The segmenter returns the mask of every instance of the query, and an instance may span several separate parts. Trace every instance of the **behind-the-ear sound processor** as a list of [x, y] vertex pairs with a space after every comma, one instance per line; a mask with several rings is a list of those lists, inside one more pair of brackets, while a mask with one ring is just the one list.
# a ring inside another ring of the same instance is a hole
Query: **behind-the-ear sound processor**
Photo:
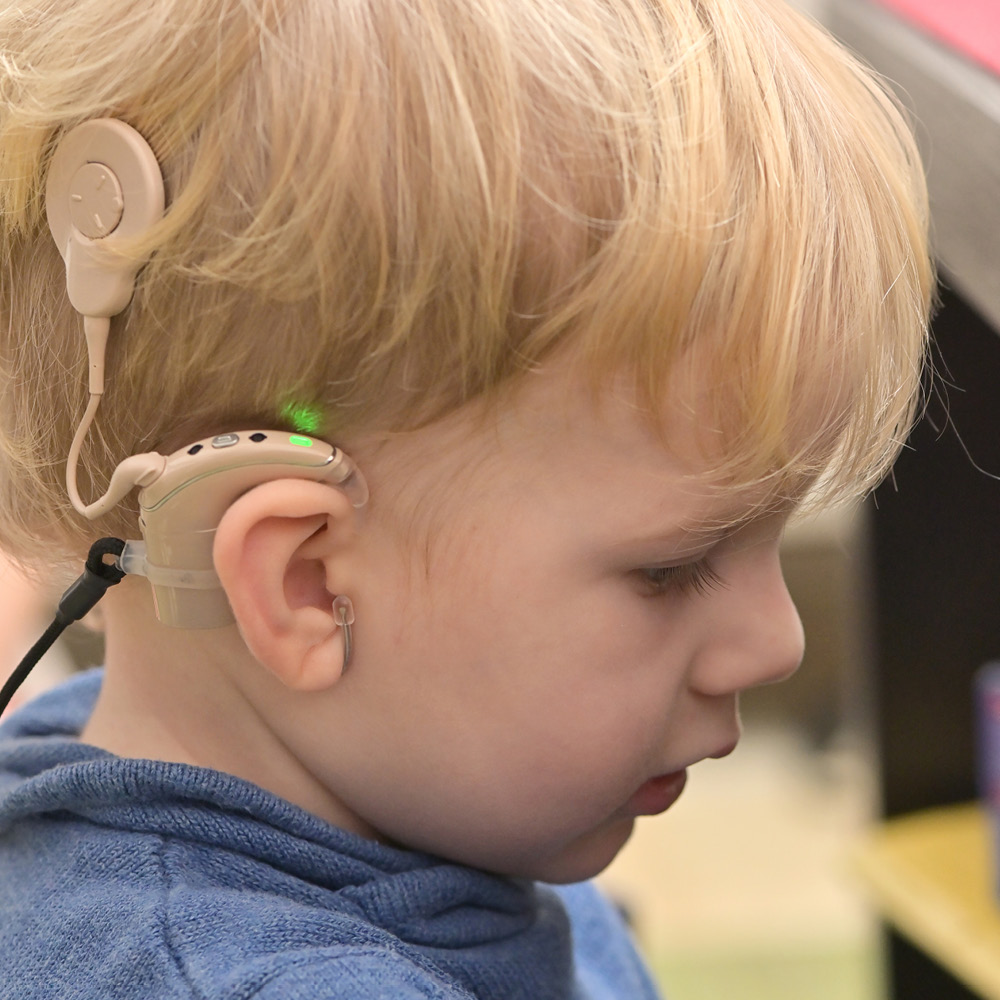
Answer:
[[115, 119], [95, 119], [76, 126], [60, 140], [52, 157], [46, 189], [46, 218], [66, 268], [67, 291], [72, 305], [82, 316], [88, 351], [90, 402], [76, 432], [67, 460], [66, 486], [76, 510], [92, 519], [108, 512], [137, 486], [142, 540], [101, 539], [92, 547], [85, 572], [63, 595], [54, 622], [0, 690], [0, 713], [37, 660], [67, 625], [80, 618], [126, 573], [144, 574], [151, 583], [157, 617], [166, 625], [185, 628], [211, 628], [230, 624], [234, 619], [213, 567], [212, 550], [216, 528], [224, 512], [240, 495], [265, 482], [288, 477], [326, 483], [345, 492], [355, 508], [367, 502], [367, 486], [355, 463], [338, 448], [308, 435], [273, 429], [236, 430], [190, 443], [166, 456], [153, 452], [127, 457], [116, 467], [105, 495], [87, 505], [77, 493], [76, 474], [82, 445], [104, 393], [104, 356], [111, 318], [124, 310], [133, 297], [136, 279], [144, 260], [134, 249], [163, 216], [165, 205], [163, 178], [156, 157], [144, 138], [126, 123]]

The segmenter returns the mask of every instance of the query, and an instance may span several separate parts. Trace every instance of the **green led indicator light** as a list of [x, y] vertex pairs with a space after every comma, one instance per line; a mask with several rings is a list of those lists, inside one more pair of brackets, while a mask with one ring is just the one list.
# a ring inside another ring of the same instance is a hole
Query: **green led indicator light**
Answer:
[[299, 435], [292, 435], [288, 438], [290, 443], [301, 447], [310, 447], [314, 444], [311, 438]]
[[309, 434], [314, 434], [320, 431], [322, 423], [322, 411], [319, 407], [303, 403], [290, 402], [281, 408], [280, 413], [282, 418], [288, 420], [295, 430]]

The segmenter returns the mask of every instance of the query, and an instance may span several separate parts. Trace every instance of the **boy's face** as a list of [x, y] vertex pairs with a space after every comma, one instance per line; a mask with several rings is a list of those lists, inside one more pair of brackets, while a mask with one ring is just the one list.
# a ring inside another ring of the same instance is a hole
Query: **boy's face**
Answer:
[[[697, 399], [674, 399], [670, 451], [650, 433], [626, 401], [610, 398], [598, 408], [567, 376], [545, 373], [526, 389], [490, 433], [474, 429], [460, 445], [439, 427], [415, 432], [376, 458], [392, 467], [392, 448], [424, 449], [426, 473], [452, 514], [431, 532], [429, 550], [410, 533], [389, 530], [374, 508], [359, 537], [354, 660], [335, 693], [337, 760], [317, 752], [310, 766], [360, 820], [386, 839], [490, 870], [554, 881], [580, 880], [603, 869], [627, 840], [637, 816], [666, 809], [681, 792], [686, 767], [733, 749], [739, 734], [737, 695], [746, 688], [786, 678], [797, 668], [804, 648], [800, 622], [783, 581], [777, 549], [786, 516], [778, 513], [720, 530], [752, 508], [753, 494], [711, 489], [691, 474], [709, 468], [690, 446], [698, 423]], [[374, 497], [378, 488], [378, 468], [370, 470]]]

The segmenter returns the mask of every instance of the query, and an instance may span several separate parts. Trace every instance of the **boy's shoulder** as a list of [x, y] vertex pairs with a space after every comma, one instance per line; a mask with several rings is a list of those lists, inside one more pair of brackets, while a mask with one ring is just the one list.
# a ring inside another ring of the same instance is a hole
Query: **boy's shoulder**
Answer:
[[637, 963], [620, 928], [617, 941], [606, 940], [615, 921], [588, 888], [554, 891], [382, 845], [345, 833], [246, 782], [218, 772], [162, 762], [120, 759], [73, 741], [74, 703], [91, 704], [96, 678], [89, 678], [30, 706], [4, 726], [0, 736], [0, 982], [18, 984], [14, 997], [128, 1000], [140, 997], [273, 998], [441, 998], [598, 997], [615, 995], [574, 985], [573, 958], [603, 969], [615, 980]]

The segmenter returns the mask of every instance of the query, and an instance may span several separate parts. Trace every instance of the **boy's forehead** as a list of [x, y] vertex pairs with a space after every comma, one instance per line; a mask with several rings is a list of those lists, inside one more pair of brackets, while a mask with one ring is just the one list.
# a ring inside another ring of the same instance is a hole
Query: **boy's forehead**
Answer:
[[[829, 458], [831, 429], [826, 427], [825, 407], [800, 422], [811, 425], [790, 429], [789, 433], [800, 440], [803, 451], [812, 445], [817, 453], [814, 462], [775, 463], [760, 475], [741, 476], [730, 449], [754, 449], [755, 441], [752, 433], [736, 444], [718, 420], [718, 389], [694, 363], [679, 368], [664, 391], [659, 412], [649, 413], [631, 379], [618, 375], [596, 385], [577, 364], [559, 362], [534, 371], [497, 411], [497, 439], [503, 452], [518, 453], [549, 474], [554, 488], [577, 477], [589, 480], [595, 489], [618, 479], [639, 498], [646, 494], [654, 505], [666, 488], [678, 507], [691, 508], [683, 516], [692, 531], [728, 531], [767, 515], [790, 513], [813, 487], [816, 477], [814, 467]], [[765, 465], [762, 455], [756, 466]]]
[[719, 460], [725, 453], [725, 431], [718, 419], [718, 391], [694, 358], [674, 367], [653, 408], [640, 397], [635, 378], [623, 372], [596, 378], [575, 356], [567, 355], [538, 368], [519, 379], [495, 411], [501, 435], [532, 449], [555, 450], [573, 462], [603, 446], [623, 458], [635, 457], [654, 468], [666, 462], [672, 474], [704, 475], [707, 465]]

